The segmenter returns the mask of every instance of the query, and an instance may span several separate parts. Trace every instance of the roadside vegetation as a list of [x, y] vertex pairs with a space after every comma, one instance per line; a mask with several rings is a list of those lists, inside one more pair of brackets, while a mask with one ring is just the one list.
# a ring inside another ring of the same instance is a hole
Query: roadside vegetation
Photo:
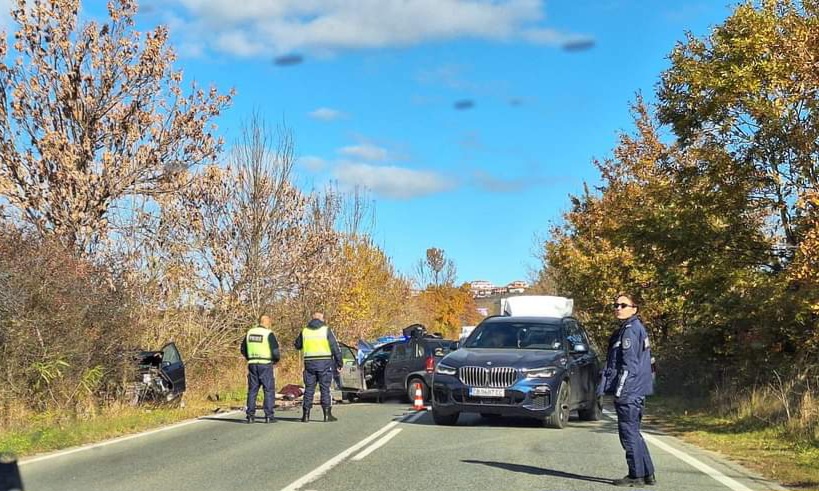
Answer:
[[[374, 210], [366, 192], [300, 188], [294, 177], [296, 138], [288, 128], [268, 126], [267, 115], [248, 114], [236, 139], [225, 144], [216, 123], [232, 102], [233, 91], [183, 82], [164, 26], [145, 33], [134, 30], [138, 6], [133, 0], [109, 1], [107, 18], [80, 23], [80, 0], [19, 1], [14, 2], [11, 29], [0, 44], [0, 374], [0, 450], [28, 454], [108, 437], [213, 411], [230, 401], [242, 405], [245, 372], [238, 345], [248, 326], [262, 313], [270, 314], [285, 357], [278, 369], [278, 385], [300, 381], [298, 358], [290, 346], [312, 311], [323, 310], [340, 340], [353, 344], [360, 338], [375, 338], [418, 322], [450, 335], [477, 316], [467, 290], [454, 284], [454, 265], [440, 249], [430, 248], [419, 269], [436, 281], [418, 286], [395, 270], [389, 258], [369, 236]], [[174, 340], [186, 363], [188, 387], [183, 408], [128, 406], [125, 391], [134, 376], [133, 354], [140, 349], [156, 349]]]
[[540, 290], [573, 297], [588, 326], [602, 342], [612, 330], [610, 302], [619, 291], [637, 292], [642, 298], [641, 316], [650, 330], [663, 394], [681, 401], [704, 400], [710, 404], [696, 406], [676, 405], [667, 422], [729, 454], [752, 456], [763, 471], [790, 484], [818, 488], [815, 463], [805, 467], [791, 466], [788, 476], [778, 474], [785, 459], [777, 461], [771, 449], [790, 449], [794, 462], [814, 459], [819, 445], [819, 201], [819, 3], [812, 0], [742, 2], [725, 22], [700, 39], [690, 35], [678, 43], [652, 97], [637, 96], [633, 104], [634, 128], [622, 134], [611, 156], [595, 162], [601, 180], [574, 197], [561, 225], [554, 227], [542, 251], [543, 266], [538, 280]]

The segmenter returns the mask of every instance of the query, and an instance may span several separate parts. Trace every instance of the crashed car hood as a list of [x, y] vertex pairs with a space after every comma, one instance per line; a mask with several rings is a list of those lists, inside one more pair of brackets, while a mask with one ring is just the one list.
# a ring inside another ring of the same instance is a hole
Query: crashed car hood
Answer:
[[564, 352], [560, 351], [534, 350], [504, 349], [477, 349], [461, 348], [451, 353], [442, 360], [443, 364], [456, 368], [463, 366], [491, 366], [497, 367], [502, 366], [518, 368], [536, 368], [551, 365], [561, 365], [565, 363], [566, 356]]

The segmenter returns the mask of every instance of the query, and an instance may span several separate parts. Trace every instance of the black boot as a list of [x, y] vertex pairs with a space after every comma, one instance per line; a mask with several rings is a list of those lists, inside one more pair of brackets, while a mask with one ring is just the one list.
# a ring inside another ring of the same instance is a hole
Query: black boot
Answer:
[[332, 415], [332, 408], [330, 407], [323, 408], [324, 418], [324, 422], [333, 422], [338, 421], [338, 419]]
[[303, 408], [303, 415], [300, 421], [305, 423], [309, 421], [310, 417], [310, 409], [308, 408]]
[[616, 486], [631, 487], [640, 486], [644, 484], [643, 478], [635, 478], [628, 476], [623, 477], [623, 478], [612, 481], [612, 484]]
[[656, 479], [654, 474], [650, 474], [650, 475], [644, 477], [644, 484], [649, 485], [655, 485], [656, 483]]
[[247, 424], [253, 424], [255, 421], [255, 416], [253, 415], [247, 415], [246, 420]]
[[265, 416], [264, 421], [265, 424], [276, 423], [278, 420], [274, 417], [276, 416]]

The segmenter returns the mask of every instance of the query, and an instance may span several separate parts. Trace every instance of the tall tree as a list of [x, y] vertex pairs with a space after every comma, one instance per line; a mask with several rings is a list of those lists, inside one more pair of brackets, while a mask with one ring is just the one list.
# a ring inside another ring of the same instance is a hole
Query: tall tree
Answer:
[[420, 259], [416, 265], [416, 274], [419, 285], [422, 288], [429, 286], [453, 286], [456, 278], [456, 268], [453, 260], [447, 257], [443, 249], [433, 247], [427, 249], [424, 258]]
[[56, 234], [64, 244], [86, 254], [107, 237], [111, 212], [126, 196], [151, 195], [162, 192], [175, 175], [197, 165], [213, 161], [222, 143], [214, 134], [213, 120], [229, 102], [230, 96], [219, 94], [215, 88], [205, 91], [193, 84], [188, 95], [182, 94], [182, 72], [173, 70], [174, 52], [167, 46], [168, 30], [160, 26], [144, 35], [133, 28], [137, 7], [135, 0], [113, 0], [108, 3], [108, 20], [102, 24], [92, 21], [78, 27], [79, 0], [17, 0], [12, 16], [17, 26], [12, 53], [8, 53], [4, 35], [0, 43], [0, 191], [16, 217], [33, 225], [41, 234]]

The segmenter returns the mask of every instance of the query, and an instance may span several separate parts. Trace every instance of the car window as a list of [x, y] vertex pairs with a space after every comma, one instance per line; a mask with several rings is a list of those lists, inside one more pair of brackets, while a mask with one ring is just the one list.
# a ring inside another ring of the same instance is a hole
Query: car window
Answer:
[[570, 319], [565, 321], [567, 342], [570, 349], [576, 345], [581, 344], [588, 346], [587, 341], [583, 335], [581, 328], [575, 320]]
[[465, 348], [524, 349], [557, 350], [563, 349], [563, 343], [561, 337], [561, 326], [553, 324], [526, 322], [504, 322], [502, 323], [491, 323], [481, 325], [464, 343]]
[[355, 360], [356, 358], [355, 354], [353, 353], [352, 349], [346, 346], [341, 346], [342, 358], [342, 360], [346, 361], [349, 360]]
[[390, 360], [391, 362], [398, 361], [402, 361], [406, 360], [410, 358], [410, 354], [409, 346], [405, 343], [401, 343], [396, 345], [395, 344]]
[[162, 348], [162, 361], [168, 363], [172, 364], [176, 363], [181, 362], [181, 357], [175, 345], [176, 344], [171, 343]]

